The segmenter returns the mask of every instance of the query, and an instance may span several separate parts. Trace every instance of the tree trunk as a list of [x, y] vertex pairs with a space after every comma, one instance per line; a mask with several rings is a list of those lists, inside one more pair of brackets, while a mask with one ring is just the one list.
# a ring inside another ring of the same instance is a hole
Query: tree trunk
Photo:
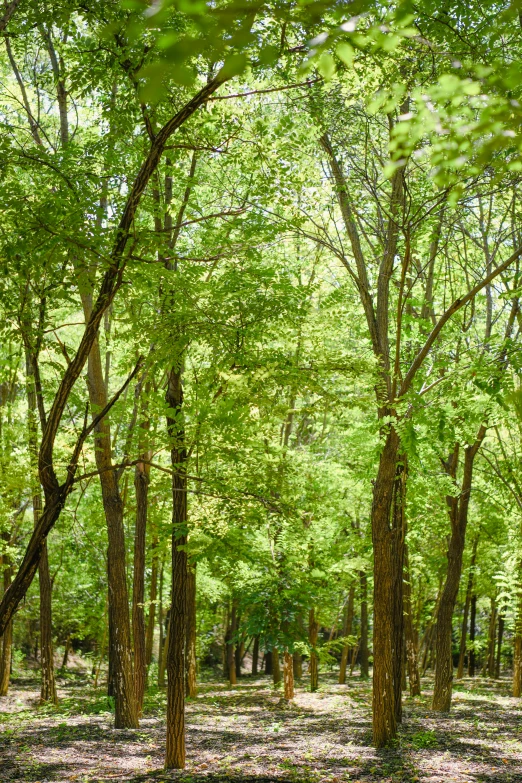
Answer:
[[289, 651], [285, 651], [284, 656], [284, 698], [287, 702], [294, 698], [294, 684], [293, 661], [293, 657]]
[[[345, 606], [343, 621], [343, 628], [342, 633], [343, 637], [351, 636], [353, 623], [354, 605], [355, 585], [352, 584], [349, 590], [348, 599]], [[347, 664], [350, 648], [350, 644], [345, 644], [342, 649], [338, 682], [341, 684], [345, 684], [346, 680], [346, 672]]]
[[[52, 588], [49, 567], [47, 541], [42, 548], [42, 552], [38, 567], [39, 579], [40, 607], [41, 682], [40, 703], [50, 702], [57, 705], [57, 699], [54, 670], [54, 660], [52, 638]], [[26, 348], [26, 375], [28, 410], [28, 434], [32, 481], [32, 496], [34, 525], [37, 529], [42, 513], [42, 496], [40, 483], [38, 475], [38, 444], [37, 403], [33, 359]]]
[[172, 555], [172, 600], [167, 667], [168, 678], [167, 695], [167, 728], [165, 768], [170, 769], [183, 769], [185, 765], [185, 653], [187, 629], [187, 609], [188, 565], [186, 548], [188, 531], [187, 526], [187, 493], [185, 437], [183, 419], [183, 392], [181, 370], [180, 366], [171, 368], [169, 373], [166, 400], [169, 410], [167, 425], [171, 448], [173, 510]]
[[68, 659], [71, 643], [71, 636], [72, 635], [68, 634], [65, 644], [64, 649], [64, 653], [61, 666], [61, 669], [64, 670], [67, 668], [68, 663]]
[[[447, 554], [448, 560], [447, 574], [441, 597], [437, 616], [436, 639], [436, 666], [432, 710], [449, 713], [451, 705], [453, 674], [452, 641], [452, 622], [460, 581], [470, 498], [472, 486], [473, 468], [474, 459], [485, 436], [486, 428], [481, 425], [473, 446], [466, 447], [464, 459], [463, 474], [459, 497], [447, 496], [447, 502], [452, 530]], [[445, 465], [446, 473], [455, 480], [457, 471], [459, 454], [459, 444], [457, 444]]]
[[362, 679], [369, 679], [369, 663], [368, 640], [368, 613], [367, 590], [367, 577], [365, 573], [361, 571], [360, 574], [361, 598], [361, 618], [360, 641], [359, 649], [360, 667], [360, 674]]
[[134, 666], [135, 692], [138, 714], [141, 715], [147, 676], [145, 626], [145, 566], [146, 534], [148, 510], [148, 497], [150, 478], [150, 455], [145, 438], [150, 426], [150, 422], [146, 416], [140, 426], [140, 442], [139, 447], [141, 458], [145, 462], [138, 462], [135, 468], [134, 482], [136, 497], [136, 507], [133, 576], [132, 611], [132, 629], [134, 645]]
[[504, 618], [502, 614], [500, 614], [498, 620], [498, 631], [497, 646], [495, 668], [495, 678], [500, 679], [501, 660], [502, 644], [504, 628], [505, 623]]
[[372, 532], [374, 556], [374, 626], [373, 649], [374, 656], [373, 675], [373, 740], [376, 747], [384, 747], [396, 738], [397, 723], [401, 716], [401, 678], [403, 631], [402, 583], [402, 555], [404, 536], [404, 504], [406, 475], [399, 457], [400, 443], [399, 437], [393, 426], [389, 431], [380, 457], [378, 473], [374, 486], [372, 513]]
[[319, 681], [318, 679], [319, 671], [317, 650], [318, 632], [318, 624], [315, 618], [315, 611], [312, 606], [309, 613], [309, 633], [310, 655], [309, 663], [310, 681], [310, 688], [311, 692], [315, 692], [318, 688]]
[[475, 677], [475, 669], [476, 655], [474, 647], [476, 626], [476, 612], [477, 596], [473, 594], [471, 599], [470, 622], [470, 647], [468, 659], [468, 677]]
[[404, 582], [403, 586], [404, 596], [404, 619], [405, 641], [405, 650], [408, 673], [410, 697], [415, 697], [421, 694], [420, 680], [417, 657], [417, 652], [413, 624], [411, 596], [411, 578], [409, 567], [408, 549], [405, 543], [404, 558]]
[[294, 679], [301, 680], [302, 678], [302, 653], [294, 650], [293, 657], [293, 667]]
[[147, 623], [145, 651], [145, 660], [147, 669], [152, 663], [154, 635], [154, 631], [156, 612], [157, 589], [158, 575], [158, 552], [157, 554], [158, 540], [156, 535], [152, 545], [153, 549], [151, 579], [149, 597], [149, 609]]
[[256, 635], [254, 638], [252, 658], [252, 669], [251, 671], [253, 676], [257, 676], [258, 672], [259, 648], [259, 635]]
[[236, 685], [237, 681], [236, 675], [235, 658], [235, 639], [237, 620], [237, 609], [235, 600], [233, 600], [231, 614], [229, 631], [227, 633], [228, 637], [227, 644], [227, 668], [229, 684], [231, 686]]
[[187, 647], [186, 652], [186, 693], [189, 698], [196, 698], [197, 694], [197, 671], [196, 648], [196, 569], [195, 565], [191, 565], [188, 570], [187, 581], [187, 636], [186, 643]]
[[[97, 468], [100, 472], [100, 480], [108, 537], [107, 559], [109, 608], [108, 612], [109, 626], [109, 679], [115, 702], [115, 728], [138, 728], [138, 708], [133, 671], [131, 645], [131, 633], [126, 568], [126, 549], [123, 516], [123, 504], [118, 484], [117, 473], [112, 463], [110, 422], [106, 416], [95, 428], [95, 455]], [[108, 398], [102, 364], [99, 341], [96, 337], [88, 357], [88, 385], [90, 401], [94, 414], [105, 408]], [[92, 296], [85, 292], [82, 296], [85, 320], [89, 320], [92, 309]]]
[[164, 670], [165, 666], [164, 657], [164, 622], [163, 597], [164, 567], [164, 562], [165, 558], [163, 554], [162, 557], [159, 584], [159, 603], [158, 626], [158, 687], [160, 688], [164, 687]]
[[[3, 637], [1, 641], [2, 646], [0, 662], [0, 696], [7, 696], [11, 671], [11, 653], [12, 647], [13, 625], [11, 620], [6, 627]], [[2, 559], [3, 573], [3, 590], [5, 594], [11, 583], [12, 575], [12, 568], [9, 556], [4, 554]], [[4, 543], [9, 544], [10, 536], [6, 531], [2, 536]]]
[[475, 565], [478, 540], [478, 536], [474, 539], [466, 592], [463, 618], [462, 625], [457, 675], [457, 679], [462, 679], [464, 668], [464, 662], [466, 650], [468, 617], [473, 589], [474, 569]]
[[269, 650], [265, 652], [264, 659], [265, 674], [270, 675], [273, 673], [272, 658], [272, 652], [273, 651]]
[[491, 598], [491, 607], [488, 640], [488, 645], [485, 658], [484, 667], [484, 672], [490, 679], [494, 678], [495, 668], [495, 647], [496, 635], [497, 613], [495, 598]]
[[276, 687], [281, 681], [281, 677], [280, 658], [278, 649], [275, 646], [272, 650], [272, 669], [273, 683]]

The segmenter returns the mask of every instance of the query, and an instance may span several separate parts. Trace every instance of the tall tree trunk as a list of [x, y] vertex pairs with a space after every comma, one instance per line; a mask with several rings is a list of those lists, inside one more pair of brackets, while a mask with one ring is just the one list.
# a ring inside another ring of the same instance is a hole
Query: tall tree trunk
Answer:
[[293, 667], [294, 679], [301, 680], [302, 678], [302, 653], [298, 651], [294, 651], [293, 656]]
[[497, 614], [496, 602], [494, 598], [491, 598], [491, 606], [487, 654], [485, 657], [485, 672], [490, 679], [494, 678], [495, 674], [495, 648], [496, 636]]
[[[442, 592], [437, 616], [436, 639], [436, 666], [432, 710], [443, 712], [449, 712], [451, 705], [453, 674], [452, 641], [452, 620], [459, 589], [472, 483], [474, 460], [486, 433], [486, 428], [481, 426], [473, 445], [465, 448], [463, 474], [459, 497], [447, 496], [447, 502], [452, 530], [447, 553], [448, 563], [446, 579]], [[457, 443], [445, 466], [447, 472], [455, 481], [460, 449]]]
[[413, 624], [411, 594], [411, 576], [409, 568], [408, 548], [405, 543], [404, 556], [404, 619], [405, 641], [405, 650], [408, 673], [410, 697], [419, 696], [421, 692], [419, 671], [418, 667], [417, 654]]
[[[344, 609], [343, 626], [342, 634], [344, 638], [352, 635], [352, 631], [354, 608], [355, 585], [351, 584], [349, 591], [348, 598]], [[342, 649], [339, 674], [338, 680], [339, 684], [345, 684], [346, 680], [346, 671], [349, 653], [351, 646], [348, 644], [344, 644]]]
[[270, 650], [266, 650], [264, 656], [264, 668], [265, 674], [270, 675], [273, 673], [272, 660], [272, 651]]
[[[12, 619], [8, 624], [1, 640], [2, 647], [0, 661], [0, 696], [7, 696], [11, 670], [11, 657], [13, 629]], [[4, 554], [2, 558], [3, 574], [3, 592], [5, 593], [11, 584], [12, 574], [12, 568], [9, 555]], [[1, 535], [5, 544], [9, 544], [10, 535], [6, 532]]]
[[275, 646], [272, 650], [272, 669], [273, 683], [275, 687], [281, 682], [281, 672], [279, 651]]
[[196, 649], [196, 569], [195, 564], [189, 566], [187, 578], [187, 636], [186, 643], [187, 647], [186, 652], [186, 692], [189, 697], [194, 699], [197, 695], [197, 672]]
[[71, 636], [72, 635], [68, 634], [66, 640], [64, 648], [64, 653], [61, 666], [61, 669], [64, 670], [67, 668], [68, 663], [68, 659], [71, 643]]
[[476, 613], [477, 597], [474, 593], [471, 598], [470, 623], [470, 647], [468, 659], [468, 677], [475, 677], [475, 671], [476, 653], [474, 648], [476, 628]]
[[145, 661], [148, 669], [152, 661], [153, 653], [154, 632], [156, 612], [157, 589], [158, 577], [158, 551], [157, 553], [158, 540], [155, 535], [152, 546], [152, 561], [151, 578], [149, 596], [149, 609], [147, 621], [145, 652]]
[[294, 684], [293, 661], [292, 654], [288, 651], [284, 651], [284, 698], [287, 702], [294, 698]]
[[[123, 514], [123, 503], [119, 489], [117, 473], [112, 463], [110, 422], [106, 416], [95, 428], [95, 458], [100, 477], [101, 491], [108, 536], [107, 560], [109, 607], [108, 611], [109, 627], [109, 682], [115, 701], [115, 728], [138, 728], [138, 708], [132, 661], [131, 634], [126, 568], [126, 550]], [[97, 337], [91, 349], [88, 360], [88, 385], [90, 402], [94, 413], [104, 409], [108, 399], [102, 364], [99, 342]], [[82, 300], [86, 323], [89, 319], [92, 311], [92, 296], [83, 292]]]
[[[52, 588], [49, 567], [47, 541], [42, 547], [42, 554], [38, 566], [40, 602], [40, 636], [41, 658], [41, 686], [40, 699], [41, 703], [50, 702], [56, 704], [57, 699], [54, 669], [54, 659], [52, 637]], [[37, 527], [42, 513], [42, 496], [38, 473], [38, 441], [37, 408], [34, 367], [33, 359], [26, 348], [26, 375], [28, 410], [28, 433], [32, 480], [32, 497], [34, 526]]]
[[165, 668], [164, 649], [164, 621], [163, 596], [164, 568], [165, 556], [162, 554], [159, 583], [159, 603], [158, 626], [158, 687], [160, 688], [164, 687], [164, 672]]
[[393, 427], [389, 431], [380, 458], [378, 471], [374, 486], [372, 514], [372, 531], [374, 558], [374, 626], [373, 649], [374, 656], [373, 675], [373, 739], [376, 747], [383, 747], [395, 739], [397, 732], [397, 723], [400, 719], [402, 650], [403, 639], [402, 572], [404, 525], [405, 470], [399, 456], [400, 442], [398, 434]]
[[310, 655], [309, 661], [310, 683], [310, 688], [311, 692], [315, 692], [318, 688], [319, 682], [318, 678], [319, 672], [319, 664], [317, 652], [318, 630], [318, 623], [315, 617], [315, 610], [312, 606], [309, 613], [309, 633]]
[[500, 678], [501, 659], [502, 645], [503, 636], [505, 620], [504, 622], [504, 617], [501, 613], [498, 618], [498, 630], [497, 645], [495, 667], [495, 673], [494, 675], [496, 679]]
[[259, 635], [256, 635], [254, 638], [252, 658], [252, 667], [251, 672], [253, 676], [257, 676], [258, 672], [259, 650]]
[[[141, 461], [136, 464], [134, 481], [136, 497], [136, 508], [134, 550], [132, 606], [132, 629], [134, 645], [134, 667], [135, 691], [138, 714], [141, 715], [147, 675], [146, 652], [145, 607], [145, 566], [146, 534], [148, 510], [148, 497], [150, 478], [150, 460], [151, 456], [146, 438], [150, 425], [150, 421], [146, 414], [140, 425], [139, 448]], [[137, 388], [137, 396], [139, 397], [141, 389], [141, 382]]]
[[233, 600], [229, 626], [226, 653], [227, 668], [229, 684], [231, 686], [235, 685], [237, 681], [236, 675], [235, 658], [235, 636], [237, 628], [237, 609], [235, 600]]
[[473, 590], [474, 570], [476, 559], [478, 540], [478, 536], [476, 536], [473, 542], [473, 546], [467, 585], [461, 633], [457, 679], [462, 679], [463, 676], [467, 637], [467, 628], [469, 611]]
[[365, 572], [361, 571], [360, 574], [361, 600], [361, 618], [360, 641], [359, 647], [360, 673], [362, 679], [369, 679], [369, 663], [368, 640], [368, 615], [367, 584], [367, 577]]
[[165, 768], [170, 769], [182, 769], [185, 765], [185, 657], [187, 618], [188, 563], [186, 548], [188, 531], [187, 526], [187, 492], [185, 436], [183, 418], [183, 394], [181, 366], [171, 368], [169, 373], [166, 400], [169, 410], [167, 425], [171, 449], [173, 509], [172, 556], [172, 600], [167, 667], [168, 680], [167, 695], [167, 728]]

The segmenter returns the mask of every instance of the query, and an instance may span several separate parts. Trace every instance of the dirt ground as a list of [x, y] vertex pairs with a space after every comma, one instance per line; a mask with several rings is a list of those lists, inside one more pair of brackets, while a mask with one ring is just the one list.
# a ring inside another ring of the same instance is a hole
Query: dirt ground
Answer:
[[202, 683], [198, 699], [187, 703], [187, 769], [168, 773], [162, 769], [165, 728], [165, 695], [161, 692], [149, 692], [140, 730], [113, 730], [110, 706], [100, 687], [96, 693], [86, 679], [77, 674], [60, 681], [58, 708], [37, 708], [38, 684], [36, 679], [15, 682], [8, 697], [0, 698], [0, 781], [37, 783], [64, 782], [89, 783], [157, 783], [171, 781], [199, 783], [340, 783], [345, 781], [401, 783], [505, 783], [522, 780], [522, 701], [509, 697], [509, 681], [466, 680], [457, 686], [451, 715], [442, 717], [430, 711], [429, 679], [423, 683], [423, 696], [415, 701], [405, 697], [404, 718], [399, 741], [393, 749], [377, 751], [371, 747], [371, 688], [354, 676], [346, 686], [337, 685], [333, 675], [325, 678], [318, 693], [307, 693], [305, 680], [292, 705], [285, 705], [267, 678], [244, 679], [232, 690], [217, 682]]

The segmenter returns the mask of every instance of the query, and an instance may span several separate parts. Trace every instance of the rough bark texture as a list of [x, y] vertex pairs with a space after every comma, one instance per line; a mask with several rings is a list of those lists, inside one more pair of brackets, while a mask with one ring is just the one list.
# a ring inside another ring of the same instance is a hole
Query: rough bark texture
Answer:
[[403, 522], [404, 482], [403, 470], [399, 460], [400, 441], [395, 429], [390, 428], [380, 458], [378, 473], [374, 486], [372, 517], [372, 533], [374, 549], [374, 627], [373, 648], [374, 656], [373, 679], [373, 739], [376, 747], [383, 747], [395, 738], [400, 717], [403, 628], [402, 583], [402, 553], [404, 538]]
[[185, 765], [185, 651], [186, 645], [188, 565], [186, 548], [188, 531], [187, 526], [187, 493], [185, 436], [183, 421], [183, 394], [181, 366], [171, 368], [169, 373], [166, 400], [169, 410], [167, 425], [171, 448], [173, 510], [172, 517], [173, 524], [172, 543], [172, 599], [167, 666], [168, 683], [167, 688], [167, 727], [165, 768], [170, 769], [182, 769]]
[[285, 650], [284, 655], [284, 699], [288, 701], [292, 700], [294, 697], [294, 684], [293, 661], [293, 657], [291, 653]]
[[186, 650], [186, 694], [191, 698], [197, 697], [197, 672], [196, 649], [196, 573], [195, 566], [191, 565], [188, 570], [187, 579], [187, 627]]
[[[486, 433], [486, 428], [481, 426], [473, 445], [465, 448], [463, 471], [459, 497], [447, 496], [447, 502], [451, 528], [451, 534], [447, 553], [448, 563], [446, 579], [443, 588], [437, 614], [436, 637], [436, 661], [434, 691], [432, 705], [432, 709], [442, 712], [449, 712], [451, 705], [453, 674], [452, 646], [451, 642], [452, 620], [459, 588], [472, 483], [474, 460]], [[444, 466], [449, 476], [456, 479], [460, 447], [457, 443]]]
[[[351, 636], [353, 623], [354, 607], [355, 585], [352, 584], [349, 590], [348, 599], [346, 603], [344, 611], [342, 635], [345, 637]], [[345, 684], [346, 680], [346, 671], [349, 653], [351, 648], [350, 644], [345, 644], [342, 649], [338, 682], [341, 684]]]
[[457, 679], [462, 679], [464, 670], [464, 664], [466, 649], [468, 625], [468, 618], [473, 590], [474, 571], [478, 541], [478, 537], [475, 537], [473, 544], [470, 566], [466, 591], [460, 643], [458, 668], [457, 671]]
[[294, 650], [293, 657], [293, 665], [294, 679], [301, 680], [302, 678], [302, 653]]
[[315, 618], [315, 611], [312, 606], [309, 613], [309, 633], [310, 655], [309, 663], [310, 681], [310, 688], [311, 692], [315, 692], [317, 690], [319, 683], [319, 664], [316, 650], [318, 638], [318, 624]]

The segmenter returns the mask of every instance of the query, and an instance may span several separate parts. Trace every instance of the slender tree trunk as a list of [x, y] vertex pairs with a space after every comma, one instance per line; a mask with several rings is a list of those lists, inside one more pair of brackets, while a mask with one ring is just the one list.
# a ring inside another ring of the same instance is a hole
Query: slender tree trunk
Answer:
[[293, 662], [293, 658], [290, 652], [285, 651], [284, 656], [284, 698], [287, 702], [294, 698], [294, 681]]
[[[0, 662], [0, 696], [6, 696], [8, 692], [11, 670], [11, 658], [13, 627], [12, 619], [8, 624], [1, 640], [2, 645]], [[3, 590], [5, 594], [11, 583], [12, 575], [12, 568], [9, 556], [5, 553], [2, 558], [3, 574]], [[9, 535], [6, 531], [2, 536], [4, 543], [9, 544]]]
[[475, 565], [478, 540], [478, 535], [474, 539], [466, 592], [463, 619], [461, 633], [458, 668], [457, 673], [457, 679], [462, 679], [463, 676], [467, 637], [467, 628], [469, 611], [473, 589], [474, 569]]
[[367, 577], [365, 573], [361, 571], [360, 574], [361, 600], [361, 630], [359, 650], [360, 666], [360, 674], [362, 679], [369, 679], [369, 663], [368, 640], [368, 612], [367, 589]]
[[411, 697], [419, 696], [421, 692], [420, 681], [413, 624], [411, 596], [411, 575], [409, 569], [409, 562], [407, 545], [405, 545], [404, 556], [405, 569], [404, 578], [404, 618], [405, 640], [405, 651], [409, 682], [409, 689]]
[[68, 663], [68, 659], [71, 643], [71, 636], [72, 635], [68, 634], [65, 644], [64, 651], [64, 653], [62, 661], [61, 669], [65, 670], [67, 667]]
[[258, 671], [259, 649], [259, 635], [256, 635], [254, 638], [252, 658], [252, 675], [257, 677]]
[[163, 597], [164, 569], [164, 555], [162, 555], [159, 584], [159, 604], [158, 627], [158, 687], [160, 688], [164, 687], [164, 671], [165, 667], [164, 656], [164, 622]]
[[504, 617], [501, 613], [498, 618], [498, 629], [497, 646], [495, 668], [495, 678], [500, 679], [501, 660], [502, 644], [504, 628], [505, 620], [504, 622]]
[[[135, 692], [138, 714], [141, 715], [147, 675], [146, 652], [145, 607], [145, 566], [146, 534], [148, 510], [148, 497], [150, 478], [150, 454], [147, 449], [148, 445], [145, 441], [150, 425], [149, 419], [146, 415], [140, 425], [140, 457], [145, 462], [138, 462], [135, 468], [134, 482], [136, 497], [136, 509], [134, 551], [133, 576], [132, 611], [132, 629], [134, 645], [134, 666]], [[139, 383], [138, 389], [142, 388]]]
[[187, 581], [187, 635], [186, 646], [187, 644], [186, 657], [187, 668], [186, 675], [186, 694], [191, 698], [196, 698], [197, 694], [197, 671], [196, 648], [196, 569], [195, 565], [190, 565], [188, 570]]
[[235, 600], [233, 600], [230, 618], [230, 625], [228, 633], [227, 648], [227, 657], [226, 655], [229, 685], [233, 686], [237, 684], [235, 661], [235, 636], [237, 628], [237, 608]]
[[167, 728], [165, 768], [170, 769], [183, 769], [185, 765], [185, 653], [187, 629], [187, 611], [188, 565], [186, 548], [187, 540], [187, 493], [185, 437], [183, 419], [183, 394], [181, 366], [170, 369], [166, 399], [169, 410], [167, 425], [171, 448], [173, 509], [172, 558], [172, 600], [167, 667], [168, 678], [167, 695]]
[[[354, 605], [355, 585], [352, 584], [349, 590], [348, 599], [346, 603], [344, 611], [342, 636], [345, 637], [351, 636], [353, 623]], [[351, 647], [349, 644], [345, 644], [342, 649], [338, 682], [341, 684], [345, 684], [346, 680], [346, 671], [349, 652]]]
[[294, 650], [293, 657], [293, 667], [294, 679], [301, 680], [302, 678], [302, 653]]
[[315, 610], [312, 606], [309, 613], [309, 633], [310, 655], [309, 661], [310, 683], [310, 688], [311, 692], [315, 692], [318, 688], [319, 682], [318, 676], [319, 672], [317, 649], [318, 633], [318, 624], [315, 618]]
[[159, 679], [159, 687], [165, 687], [165, 672], [167, 668], [168, 653], [170, 641], [171, 627], [171, 610], [169, 609], [167, 613], [167, 625], [163, 641], [161, 658], [158, 677]]
[[[38, 566], [40, 602], [40, 636], [41, 658], [41, 688], [40, 699], [41, 703], [50, 702], [56, 704], [57, 700], [54, 667], [54, 659], [52, 637], [52, 588], [49, 567], [47, 541], [42, 547], [42, 554]], [[26, 372], [28, 411], [28, 432], [32, 479], [32, 497], [34, 526], [37, 527], [42, 513], [42, 496], [38, 473], [38, 440], [37, 417], [37, 404], [33, 360], [26, 349]]]
[[273, 671], [272, 660], [272, 651], [268, 649], [265, 653], [264, 658], [265, 674], [270, 675], [272, 675]]
[[149, 599], [149, 609], [147, 623], [145, 654], [145, 658], [147, 669], [152, 661], [153, 652], [154, 632], [156, 612], [157, 589], [158, 577], [158, 552], [157, 554], [158, 540], [156, 535], [152, 545], [153, 549], [151, 577]]
[[477, 596], [472, 594], [471, 600], [470, 621], [470, 647], [468, 659], [468, 677], [475, 677], [475, 669], [476, 655], [474, 647], [476, 627], [476, 614]]
[[485, 668], [488, 678], [492, 679], [495, 675], [495, 649], [496, 635], [497, 615], [497, 611], [495, 599], [491, 598], [491, 603], [490, 622], [489, 626], [488, 643], [487, 655], [485, 661]]
[[272, 650], [272, 669], [273, 683], [276, 687], [281, 681], [281, 675], [280, 660], [279, 651], [275, 646]]
[[[452, 641], [452, 622], [460, 581], [470, 498], [472, 486], [473, 468], [474, 459], [485, 436], [486, 428], [481, 426], [473, 445], [465, 448], [462, 484], [459, 498], [448, 496], [447, 500], [452, 530], [447, 554], [448, 560], [447, 574], [441, 597], [437, 616], [436, 639], [436, 666], [432, 710], [443, 712], [449, 712], [451, 705], [453, 674]], [[447, 472], [455, 481], [459, 455], [459, 447], [457, 443], [445, 467]]]

